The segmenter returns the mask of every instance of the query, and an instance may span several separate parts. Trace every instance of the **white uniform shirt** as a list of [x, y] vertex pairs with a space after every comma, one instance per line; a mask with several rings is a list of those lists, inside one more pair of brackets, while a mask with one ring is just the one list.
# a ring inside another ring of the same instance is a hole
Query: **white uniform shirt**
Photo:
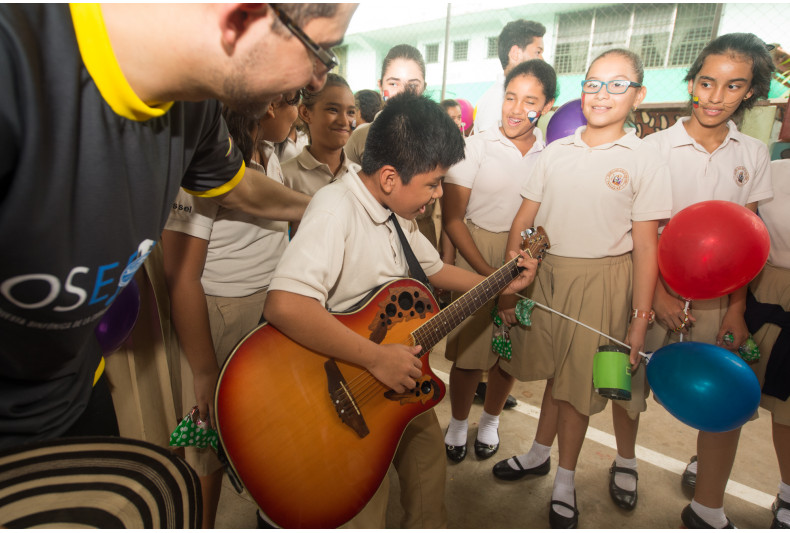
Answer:
[[521, 193], [523, 197], [541, 203], [534, 226], [544, 226], [551, 243], [549, 253], [559, 256], [581, 258], [598, 258], [623, 254], [633, 250], [631, 231], [633, 221], [647, 221], [668, 218], [672, 210], [669, 173], [657, 150], [640, 139], [630, 130], [617, 141], [590, 148], [580, 137], [586, 126], [580, 126], [575, 134], [553, 142], [544, 149], [533, 171]]
[[474, 134], [477, 134], [488, 129], [501, 126], [502, 107], [504, 100], [504, 96], [505, 90], [504, 86], [505, 78], [504, 71], [498, 73], [496, 80], [480, 98], [477, 102], [473, 130]]
[[[306, 145], [298, 156], [282, 164], [282, 170], [284, 178], [284, 184], [290, 188], [311, 196], [315, 194], [320, 188], [336, 179], [328, 165], [317, 160], [309, 151]], [[338, 178], [348, 171], [349, 166], [354, 165], [358, 170], [359, 166], [352, 162], [341, 151], [341, 167], [337, 174]]]
[[296, 131], [296, 140], [294, 141], [288, 137], [282, 142], [276, 145], [277, 154], [281, 164], [286, 162], [295, 157], [298, 156], [302, 149], [309, 144], [309, 138], [308, 134], [298, 129]]
[[739, 132], [732, 121], [728, 122], [729, 131], [724, 141], [713, 153], [709, 153], [689, 135], [685, 128], [687, 117], [678, 121], [671, 127], [647, 136], [645, 141], [658, 148], [663, 160], [668, 162], [671, 175], [673, 204], [672, 215], [693, 204], [709, 200], [724, 200], [744, 205], [773, 197], [770, 173], [770, 157], [765, 143]]
[[[173, 204], [173, 208], [164, 229], [176, 231], [209, 241], [206, 260], [201, 280], [206, 295], [229, 297], [241, 297], [250, 295], [268, 286], [275, 268], [288, 242], [288, 222], [273, 221], [249, 215], [240, 211], [223, 208], [213, 199], [196, 197], [181, 190]], [[283, 178], [278, 159], [273, 153], [270, 157], [266, 175], [282, 183]], [[252, 162], [250, 166], [264, 172], [262, 166]]]
[[449, 169], [445, 177], [445, 182], [459, 185], [472, 190], [464, 217], [476, 225], [490, 232], [505, 232], [509, 230], [522, 201], [520, 193], [545, 144], [540, 129], [534, 128], [536, 140], [529, 152], [523, 156], [517, 147], [496, 127], [466, 139], [465, 159]]
[[[309, 204], [296, 235], [284, 253], [268, 290], [282, 290], [313, 298], [332, 311], [345, 311], [357, 304], [373, 289], [387, 282], [408, 276], [408, 267], [399, 238], [389, 219], [391, 211], [380, 204], [370, 192], [352, 167], [346, 174], [319, 190]], [[399, 218], [400, 223], [414, 253], [427, 276], [435, 275], [443, 266], [437, 251], [419, 231], [416, 222]]]
[[344, 148], [344, 150], [346, 157], [356, 164], [361, 165], [366, 141], [372, 122], [360, 125], [352, 132]]
[[771, 162], [771, 172], [774, 195], [772, 199], [763, 200], [758, 203], [758, 212], [769, 232], [771, 243], [768, 261], [772, 264], [790, 270], [790, 160], [776, 160]]

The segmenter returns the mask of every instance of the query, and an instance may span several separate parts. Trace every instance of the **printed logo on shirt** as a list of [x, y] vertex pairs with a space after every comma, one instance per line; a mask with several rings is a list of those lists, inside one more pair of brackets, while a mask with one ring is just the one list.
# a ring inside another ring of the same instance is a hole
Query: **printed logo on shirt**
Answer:
[[622, 168], [614, 168], [606, 175], [605, 180], [607, 186], [613, 190], [618, 191], [626, 187], [629, 181], [629, 176], [627, 171]]
[[734, 171], [734, 179], [737, 186], [741, 187], [745, 185], [749, 180], [749, 173], [747, 169], [743, 166], [737, 166]]

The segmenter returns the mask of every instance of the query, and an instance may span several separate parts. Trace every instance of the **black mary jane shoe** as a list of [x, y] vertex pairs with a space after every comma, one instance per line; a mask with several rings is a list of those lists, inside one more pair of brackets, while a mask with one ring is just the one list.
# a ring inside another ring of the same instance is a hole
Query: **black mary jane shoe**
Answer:
[[464, 444], [459, 446], [449, 445], [445, 443], [445, 448], [447, 457], [452, 461], [458, 463], [464, 460], [467, 454], [467, 445]]
[[482, 442], [475, 438], [474, 448], [476, 456], [481, 459], [487, 459], [493, 456], [498, 451], [499, 447], [499, 443], [495, 444], [486, 444]]
[[626, 510], [633, 510], [636, 505], [638, 497], [637, 490], [630, 491], [617, 486], [615, 482], [615, 474], [619, 473], [631, 475], [638, 481], [638, 475], [636, 470], [624, 467], [618, 467], [614, 461], [609, 471], [610, 475], [609, 480], [609, 492], [612, 499], [617, 506]]
[[[574, 529], [578, 527], [579, 509], [575, 506], [576, 496], [574, 490], [574, 504], [572, 507], [571, 505], [559, 500], [551, 500], [549, 514], [549, 521], [551, 529]], [[556, 504], [568, 508], [573, 512], [573, 517], [568, 517], [564, 516], [556, 512], [553, 507]]]
[[[685, 528], [690, 529], [710, 529], [714, 528], [693, 511], [690, 504], [682, 510], [681, 517], [682, 522]], [[735, 529], [735, 527], [727, 517], [727, 523], [724, 527], [724, 529]]]
[[516, 456], [511, 457], [519, 468], [512, 468], [508, 463], [508, 459], [503, 460], [495, 464], [492, 471], [494, 476], [500, 479], [508, 481], [518, 480], [528, 475], [542, 476], [549, 473], [551, 465], [551, 460], [549, 456], [544, 463], [532, 468], [524, 468], [521, 464]]
[[772, 529], [790, 529], [790, 525], [786, 523], [779, 520], [778, 514], [781, 509], [790, 510], [790, 503], [784, 501], [780, 499], [777, 494], [777, 497], [772, 505], [772, 510], [774, 517], [770, 527]]

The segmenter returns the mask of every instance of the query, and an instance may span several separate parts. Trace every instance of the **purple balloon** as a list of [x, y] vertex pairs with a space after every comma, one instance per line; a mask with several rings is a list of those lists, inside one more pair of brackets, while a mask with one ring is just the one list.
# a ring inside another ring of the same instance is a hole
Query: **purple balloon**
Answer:
[[552, 115], [547, 126], [546, 133], [546, 140], [547, 144], [555, 140], [572, 135], [579, 126], [587, 125], [587, 121], [583, 114], [581, 104], [581, 99], [576, 99], [568, 102], [559, 107], [556, 112]]
[[95, 329], [95, 334], [102, 350], [103, 355], [108, 355], [118, 349], [128, 338], [137, 320], [140, 308], [140, 298], [138, 286], [133, 278], [128, 285], [120, 292], [102, 317]]

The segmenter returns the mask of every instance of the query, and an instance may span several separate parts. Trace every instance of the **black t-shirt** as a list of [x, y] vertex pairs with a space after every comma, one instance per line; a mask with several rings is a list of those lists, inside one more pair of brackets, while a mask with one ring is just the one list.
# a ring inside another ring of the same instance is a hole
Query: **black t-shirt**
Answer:
[[68, 428], [85, 409], [101, 353], [93, 329], [117, 293], [129, 282], [161, 234], [179, 186], [202, 196], [219, 195], [231, 189], [245, 172], [240, 152], [232, 145], [217, 101], [167, 103], [155, 109], [137, 99], [116, 64], [98, 5], [4, 5], [0, 6], [0, 291], [0, 448], [27, 441], [57, 436]]

